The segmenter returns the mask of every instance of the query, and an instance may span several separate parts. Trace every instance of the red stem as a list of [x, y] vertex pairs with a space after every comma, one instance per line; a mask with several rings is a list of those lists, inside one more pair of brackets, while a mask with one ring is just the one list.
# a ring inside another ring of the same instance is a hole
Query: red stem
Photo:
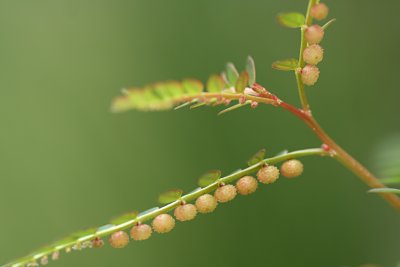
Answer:
[[[279, 105], [299, 118], [308, 125], [326, 146], [329, 151], [335, 158], [359, 177], [371, 188], [382, 188], [387, 187], [379, 181], [374, 175], [359, 162], [350, 155], [335, 142], [322, 128], [319, 124], [313, 117], [311, 113], [295, 107], [287, 103], [283, 102]], [[385, 193], [381, 194], [383, 198], [393, 205], [396, 209], [400, 211], [400, 199], [397, 195]]]

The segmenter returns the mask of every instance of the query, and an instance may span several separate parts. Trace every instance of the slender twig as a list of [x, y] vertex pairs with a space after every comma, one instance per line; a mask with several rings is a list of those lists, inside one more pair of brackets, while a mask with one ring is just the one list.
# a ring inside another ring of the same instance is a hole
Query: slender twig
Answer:
[[304, 58], [303, 56], [304, 50], [307, 46], [307, 42], [304, 36], [304, 33], [307, 27], [311, 25], [312, 21], [312, 16], [311, 18], [310, 12], [312, 7], [316, 2], [318, 0], [310, 0], [308, 4], [305, 21], [305, 25], [301, 28], [300, 48], [298, 64], [298, 68], [295, 72], [298, 90], [299, 95], [302, 107], [306, 112], [310, 112], [310, 108], [307, 96], [304, 89], [304, 85], [301, 79], [301, 75], [300, 71], [304, 66]]
[[290, 159], [308, 156], [325, 156], [330, 154], [328, 152], [320, 148], [314, 148], [312, 149], [308, 149], [300, 150], [288, 153], [265, 159], [251, 166], [221, 178], [206, 187], [195, 190], [181, 197], [180, 199], [162, 207], [149, 210], [148, 212], [144, 212], [138, 215], [135, 219], [127, 221], [118, 225], [112, 225], [87, 236], [83, 236], [76, 240], [70, 242], [60, 243], [56, 245], [51, 245], [46, 249], [35, 252], [28, 256], [2, 266], [0, 267], [10, 267], [23, 266], [32, 262], [34, 262], [45, 256], [48, 256], [57, 251], [59, 251], [99, 238], [106, 236], [118, 231], [125, 230], [135, 225], [152, 219], [158, 215], [169, 212], [179, 206], [184, 201], [189, 202], [194, 200], [200, 196], [211, 192], [218, 188], [219, 184], [224, 184], [231, 183], [244, 176], [254, 173], [263, 166], [267, 164], [275, 164]]

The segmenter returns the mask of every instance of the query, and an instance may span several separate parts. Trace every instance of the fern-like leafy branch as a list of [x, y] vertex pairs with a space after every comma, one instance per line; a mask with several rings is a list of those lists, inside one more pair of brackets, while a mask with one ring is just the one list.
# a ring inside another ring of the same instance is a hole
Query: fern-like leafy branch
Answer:
[[223, 177], [220, 176], [220, 172], [212, 171], [206, 180], [204, 175], [198, 180], [201, 186], [182, 196], [181, 190], [173, 190], [163, 194], [160, 197], [160, 202], [167, 205], [160, 207], [156, 207], [139, 213], [134, 211], [115, 218], [108, 223], [100, 227], [95, 227], [75, 233], [61, 240], [55, 242], [43, 248], [13, 262], [6, 264], [0, 267], [28, 267], [38, 266], [39, 262], [47, 262], [50, 258], [57, 259], [63, 252], [68, 253], [74, 251], [92, 247], [95, 240], [129, 228], [139, 223], [142, 223], [152, 219], [158, 215], [169, 212], [177, 207], [183, 202], [190, 202], [203, 195], [211, 192], [218, 188], [219, 184], [226, 184], [231, 183], [244, 176], [255, 172], [265, 165], [274, 164], [291, 159], [309, 156], [323, 156], [330, 155], [325, 150], [319, 148], [300, 150], [289, 153], [285, 152], [273, 157], [264, 159], [256, 155], [249, 160], [250, 166]]

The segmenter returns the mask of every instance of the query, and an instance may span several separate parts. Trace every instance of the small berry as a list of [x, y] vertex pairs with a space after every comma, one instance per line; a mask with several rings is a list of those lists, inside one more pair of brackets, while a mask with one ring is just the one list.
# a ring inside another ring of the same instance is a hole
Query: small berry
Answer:
[[262, 167], [257, 173], [257, 177], [260, 182], [266, 184], [270, 184], [275, 182], [279, 177], [279, 170], [277, 167], [270, 165], [268, 166]]
[[218, 202], [224, 203], [232, 200], [235, 198], [237, 193], [236, 190], [235, 186], [228, 184], [229, 185], [224, 185], [220, 187], [216, 190], [214, 195]]
[[203, 213], [209, 213], [213, 212], [216, 208], [218, 204], [218, 203], [215, 197], [209, 194], [207, 194], [200, 196], [196, 201], [196, 205], [198, 212]]
[[309, 45], [310, 44], [319, 44], [322, 40], [324, 36], [324, 31], [321, 26], [317, 25], [314, 25], [307, 27], [305, 31], [305, 38]]
[[259, 102], [253, 101], [251, 103], [251, 108], [255, 109], [256, 108], [257, 108], [259, 104], [257, 103]]
[[329, 11], [329, 8], [324, 3], [320, 3], [315, 5], [311, 8], [311, 13], [310, 13], [313, 18], [317, 20], [321, 20], [325, 19], [328, 15]]
[[315, 66], [311, 65], [306, 65], [301, 71], [301, 79], [304, 84], [310, 86], [314, 85], [317, 81], [319, 77], [320, 73], [319, 69]]
[[152, 225], [153, 228], [156, 232], [161, 233], [165, 233], [169, 232], [173, 229], [175, 225], [175, 221], [173, 217], [171, 215], [167, 214], [160, 214], [153, 220]]
[[59, 259], [60, 255], [60, 252], [58, 251], [54, 251], [56, 252], [53, 252], [51, 258], [53, 259], [51, 260], [55, 260], [54, 261]]
[[92, 246], [95, 248], [100, 248], [104, 246], [104, 242], [100, 237], [96, 237], [93, 241], [92, 239]]
[[179, 206], [174, 210], [174, 214], [177, 220], [182, 221], [187, 221], [192, 220], [196, 217], [197, 213], [197, 209], [195, 205], [191, 204], [184, 204]]
[[49, 261], [48, 258], [48, 256], [43, 256], [40, 260], [40, 264], [43, 265], [47, 265]]
[[109, 241], [110, 245], [114, 248], [123, 248], [127, 246], [129, 242], [129, 237], [127, 233], [123, 231], [119, 231], [114, 233], [110, 236]]
[[298, 160], [292, 159], [294, 160], [289, 160], [283, 163], [281, 167], [281, 169], [282, 175], [288, 178], [293, 178], [298, 176], [302, 174], [303, 170], [303, 164]]
[[137, 241], [140, 241], [148, 239], [151, 235], [152, 233], [152, 229], [149, 225], [145, 224], [140, 224], [133, 227], [130, 232], [131, 238]]
[[323, 58], [324, 52], [323, 48], [319, 45], [318, 44], [315, 44], [311, 45], [305, 49], [303, 54], [304, 60], [307, 64], [316, 65], [320, 62], [321, 62]]
[[243, 195], [247, 195], [251, 194], [255, 192], [258, 186], [258, 182], [257, 181], [254, 177], [250, 176], [245, 176], [241, 178], [240, 178], [236, 184], [236, 188], [239, 194]]

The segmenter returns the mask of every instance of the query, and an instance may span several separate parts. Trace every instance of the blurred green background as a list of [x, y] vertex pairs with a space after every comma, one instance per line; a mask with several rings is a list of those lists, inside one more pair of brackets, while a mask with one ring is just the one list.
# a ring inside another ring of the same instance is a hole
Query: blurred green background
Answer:
[[[130, 112], [116, 115], [109, 112], [110, 102], [121, 88], [144, 85], [153, 81], [194, 77], [205, 80], [209, 74], [221, 71], [228, 60], [242, 67], [249, 53], [257, 60], [259, 82], [290, 102], [298, 103], [293, 74], [271, 70], [273, 60], [297, 56], [299, 35], [296, 30], [284, 29], [276, 24], [275, 15], [281, 11], [305, 11], [306, 1], [287, 0], [275, 1], [247, 0], [95, 0], [5, 0], [0, 2], [0, 232], [0, 263], [4, 263], [76, 230], [105, 223], [112, 217], [131, 210], [142, 210], [155, 206], [158, 193], [177, 186], [187, 191], [194, 188], [197, 177], [207, 170], [219, 168], [226, 174], [245, 165], [246, 160], [260, 148], [267, 147], [270, 156], [286, 148], [291, 150], [319, 146], [319, 142], [303, 124], [289, 114], [269, 106], [263, 106], [255, 110], [244, 109], [218, 117], [216, 108], [157, 113]], [[294, 266], [358, 266], [364, 263], [378, 263], [382, 266], [394, 266], [399, 260], [400, 218], [391, 207], [377, 196], [366, 194], [367, 187], [336, 162], [323, 158], [308, 158], [303, 160], [307, 169], [302, 177], [293, 181], [283, 180], [269, 187], [263, 187], [254, 195], [222, 205], [212, 215], [200, 216], [193, 222], [180, 223], [171, 234], [153, 236], [148, 242], [134, 243], [122, 250], [107, 248], [64, 255], [53, 266]], [[336, 140], [364, 163], [371, 165], [371, 152], [377, 143], [400, 130], [399, 80], [398, 69], [400, 40], [398, 19], [399, 1], [326, 1], [337, 21], [328, 31], [324, 40], [325, 60], [320, 64], [321, 76], [318, 85], [307, 89], [316, 116]]]

